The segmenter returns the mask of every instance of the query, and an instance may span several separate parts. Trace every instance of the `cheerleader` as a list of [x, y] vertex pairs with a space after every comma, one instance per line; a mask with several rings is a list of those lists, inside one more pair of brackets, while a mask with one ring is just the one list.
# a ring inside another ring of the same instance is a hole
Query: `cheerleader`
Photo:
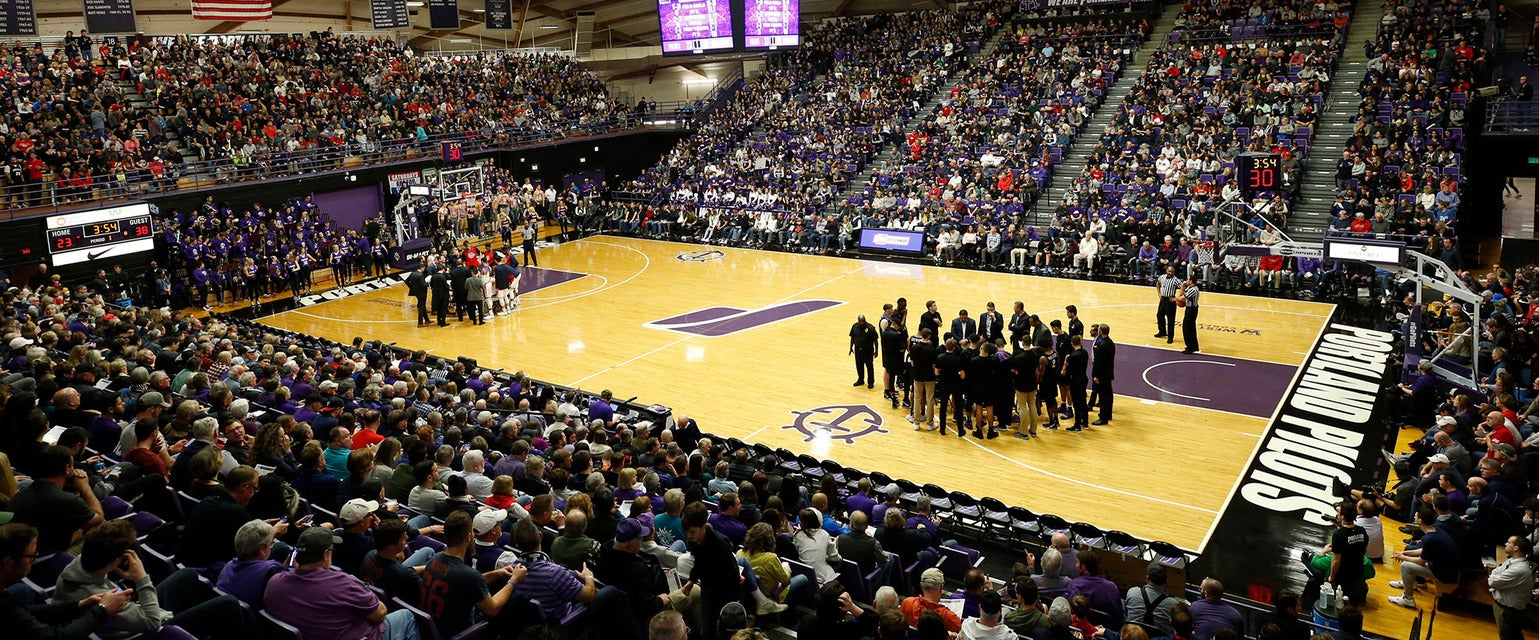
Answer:
[[298, 261], [300, 273], [301, 291], [307, 294], [311, 292], [313, 287], [313, 272], [316, 260], [307, 247], [299, 251]]
[[266, 267], [263, 274], [264, 278], [263, 288], [265, 297], [275, 297], [286, 282], [282, 261], [276, 254], [274, 249], [269, 249]]
[[285, 265], [285, 269], [291, 294], [295, 298], [302, 296], [302, 282], [303, 270], [300, 264], [298, 254], [300, 252], [291, 251]]
[[259, 269], [253, 259], [248, 257], [244, 261], [240, 269], [241, 287], [243, 294], [243, 299], [255, 302], [260, 299], [260, 288]]
[[332, 266], [337, 285], [341, 286], [352, 282], [351, 265], [351, 248], [345, 240], [335, 244], [332, 256]]

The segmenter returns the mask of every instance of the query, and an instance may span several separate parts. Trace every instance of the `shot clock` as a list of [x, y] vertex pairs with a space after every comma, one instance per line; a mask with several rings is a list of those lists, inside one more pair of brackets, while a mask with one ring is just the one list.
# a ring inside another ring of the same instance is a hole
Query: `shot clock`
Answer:
[[1278, 191], [1282, 187], [1280, 155], [1268, 153], [1244, 153], [1237, 157], [1236, 164], [1241, 195], [1247, 200], [1255, 198], [1260, 193], [1269, 193]]
[[463, 153], [462, 142], [456, 141], [446, 141], [441, 143], [441, 151], [442, 161], [448, 163], [460, 162], [463, 158]]

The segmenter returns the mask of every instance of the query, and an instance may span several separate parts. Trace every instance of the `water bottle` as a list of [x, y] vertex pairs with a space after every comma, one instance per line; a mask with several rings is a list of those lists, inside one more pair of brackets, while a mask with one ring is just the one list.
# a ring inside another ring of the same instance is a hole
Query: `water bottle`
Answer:
[[1340, 610], [1344, 605], [1343, 595], [1341, 587], [1339, 585], [1334, 588], [1333, 603], [1333, 610]]
[[1316, 608], [1322, 611], [1330, 611], [1332, 605], [1331, 600], [1333, 593], [1330, 588], [1321, 588]]

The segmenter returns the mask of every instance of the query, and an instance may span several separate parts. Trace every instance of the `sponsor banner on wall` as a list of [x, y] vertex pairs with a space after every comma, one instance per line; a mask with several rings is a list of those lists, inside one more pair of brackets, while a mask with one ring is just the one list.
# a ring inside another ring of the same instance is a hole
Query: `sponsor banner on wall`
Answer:
[[1265, 603], [1282, 591], [1300, 592], [1308, 577], [1300, 560], [1300, 551], [1316, 552], [1328, 542], [1340, 497], [1332, 489], [1338, 482], [1351, 487], [1368, 480], [1381, 458], [1379, 451], [1388, 435], [1377, 400], [1396, 341], [1391, 333], [1334, 323], [1330, 324], [1301, 368], [1225, 506], [1188, 576], [1218, 578], [1229, 592]]

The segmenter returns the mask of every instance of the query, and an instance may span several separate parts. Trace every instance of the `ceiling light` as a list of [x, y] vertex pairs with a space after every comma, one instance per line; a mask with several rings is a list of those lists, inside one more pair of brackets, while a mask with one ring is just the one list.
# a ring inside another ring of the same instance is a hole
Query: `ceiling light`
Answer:
[[542, 24], [539, 28], [543, 30], [551, 30], [560, 28], [560, 25], [548, 23]]

